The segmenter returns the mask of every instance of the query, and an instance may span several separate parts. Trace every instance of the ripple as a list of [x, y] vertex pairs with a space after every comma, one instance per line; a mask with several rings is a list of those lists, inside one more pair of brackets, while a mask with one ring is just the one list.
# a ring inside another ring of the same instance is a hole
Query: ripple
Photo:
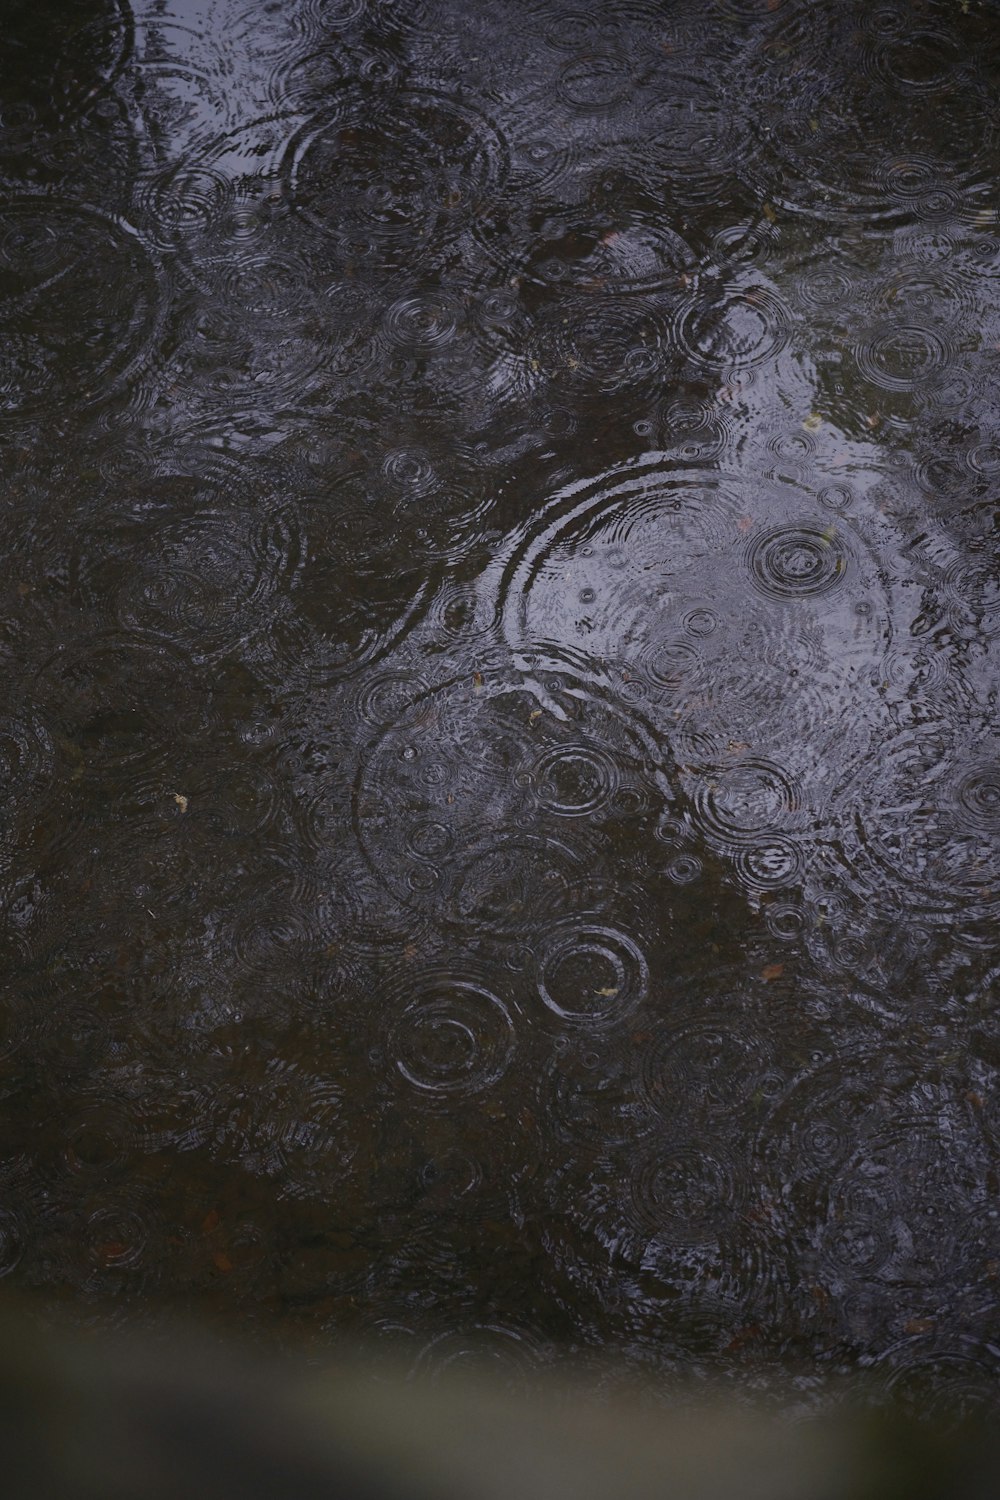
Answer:
[[549, 319], [536, 322], [540, 359], [555, 377], [576, 385], [587, 384], [607, 394], [632, 389], [657, 391], [673, 359], [667, 328], [654, 301], [605, 297], [595, 306], [592, 300], [561, 300]]
[[23, 1257], [28, 1237], [27, 1231], [21, 1214], [5, 1208], [0, 1213], [0, 1278], [9, 1274], [15, 1269]]
[[[603, 663], [620, 658], [623, 641], [630, 641], [634, 652], [659, 620], [651, 605], [659, 594], [668, 597], [716, 549], [723, 549], [729, 526], [735, 530], [739, 502], [732, 489], [711, 470], [687, 470], [671, 465], [668, 455], [657, 454], [592, 481], [573, 485], [549, 502], [511, 558], [503, 578], [503, 618], [509, 641], [527, 657], [542, 655], [552, 671], [565, 664], [603, 676]], [[566, 608], [570, 599], [585, 607]]]
[[699, 1245], [719, 1239], [738, 1214], [745, 1189], [745, 1181], [721, 1143], [699, 1141], [697, 1146], [664, 1146], [649, 1152], [633, 1171], [629, 1183], [629, 1195], [634, 1214], [649, 1235], [673, 1244]]
[[780, 890], [801, 884], [805, 871], [806, 863], [803, 849], [790, 838], [781, 836], [767, 836], [754, 842], [752, 847], [741, 850], [737, 857], [736, 866], [739, 878], [747, 889], [760, 892]]
[[601, 112], [612, 109], [629, 99], [633, 84], [633, 68], [625, 57], [606, 52], [580, 55], [564, 65], [560, 72], [556, 88], [556, 97], [572, 109], [583, 112]]
[[400, 347], [421, 355], [430, 354], [454, 340], [458, 331], [461, 313], [458, 301], [445, 293], [429, 292], [402, 297], [391, 304], [385, 316], [386, 333], [392, 342]]
[[537, 237], [520, 263], [520, 274], [528, 281], [547, 287], [571, 287], [633, 293], [670, 293], [678, 297], [695, 279], [698, 265], [693, 251], [678, 231], [658, 221], [649, 222], [636, 215], [625, 215], [609, 225], [606, 221], [597, 222], [581, 211], [563, 212], [547, 219], [544, 238]]
[[791, 316], [781, 299], [767, 287], [731, 284], [706, 297], [692, 300], [680, 314], [677, 326], [677, 338], [682, 349], [698, 365], [716, 367], [722, 370], [748, 370], [773, 359], [785, 348], [791, 336]]
[[114, 798], [121, 798], [125, 778], [131, 794], [140, 782], [164, 790], [172, 784], [171, 765], [181, 745], [203, 737], [212, 714], [211, 696], [203, 682], [195, 692], [191, 663], [185, 654], [161, 643], [143, 643], [106, 634], [62, 648], [47, 662], [36, 677], [36, 692], [54, 730], [63, 736], [75, 778], [86, 786], [114, 788]]
[[182, 474], [147, 482], [141, 502], [103, 510], [74, 538], [71, 556], [72, 577], [79, 598], [111, 608], [117, 623], [136, 635], [159, 636], [190, 652], [194, 661], [205, 661], [243, 645], [269, 628], [276, 591], [293, 574], [300, 548], [294, 512], [287, 508], [262, 516], [248, 505], [248, 496], [231, 497]]
[[733, 112], [715, 90], [699, 83], [693, 83], [681, 88], [672, 100], [661, 102], [644, 122], [640, 161], [643, 168], [667, 180], [673, 198], [687, 205], [714, 205], [730, 197], [741, 159], [742, 134]]
[[54, 747], [44, 725], [28, 712], [0, 716], [0, 812], [7, 828], [26, 814], [33, 815], [39, 810], [52, 779], [54, 764]]
[[422, 1095], [446, 1103], [450, 1098], [480, 1093], [496, 1084], [511, 1064], [516, 1044], [514, 1017], [508, 1005], [480, 982], [443, 973], [417, 974], [407, 977], [403, 996], [391, 995], [387, 1003], [389, 1022], [386, 1045], [387, 1058], [397, 1075]]
[[343, 1132], [343, 1097], [339, 1082], [316, 1071], [304, 1060], [257, 1056], [244, 1067], [248, 1076], [217, 1102], [212, 1155], [234, 1162], [248, 1175], [281, 1179], [282, 1194], [287, 1200], [308, 1196], [325, 1198], [343, 1175], [345, 1159], [350, 1153]]
[[835, 264], [822, 263], [817, 267], [799, 275], [794, 282], [796, 302], [808, 313], [830, 313], [841, 310], [856, 293], [856, 278], [845, 269]]
[[597, 1031], [617, 1024], [644, 1001], [648, 993], [649, 975], [646, 960], [639, 946], [626, 934], [610, 928], [574, 924], [573, 929], [553, 934], [546, 943], [539, 958], [537, 979], [538, 991], [546, 1008], [564, 1023]]
[[231, 263], [235, 253], [251, 254], [258, 245], [262, 254], [274, 253], [266, 239], [284, 213], [279, 166], [294, 124], [294, 116], [279, 109], [197, 144], [164, 167], [140, 179], [135, 190], [141, 221], [158, 246], [182, 255], [187, 273], [198, 283], [212, 289], [218, 280], [239, 275]]
[[330, 111], [309, 122], [294, 138], [287, 151], [283, 168], [287, 192], [298, 214], [336, 245], [345, 259], [368, 262], [377, 267], [411, 266], [415, 259], [442, 252], [501, 187], [508, 168], [506, 145], [487, 120], [457, 99], [428, 90], [410, 88], [379, 98], [345, 89]]
[[923, 1423], [932, 1423], [938, 1432], [960, 1431], [970, 1423], [986, 1417], [992, 1422], [997, 1416], [997, 1382], [1000, 1371], [1000, 1355], [994, 1345], [978, 1337], [954, 1338], [933, 1329], [898, 1340], [880, 1353], [873, 1374], [884, 1399], [891, 1402], [892, 1408]]
[[610, 1052], [606, 1045], [596, 1048], [585, 1032], [582, 1039], [556, 1051], [544, 1074], [540, 1100], [544, 1115], [559, 1141], [598, 1148], [627, 1143], [637, 1132], [637, 1112], [632, 1081], [618, 1050]]
[[[87, 0], [63, 0], [56, 14], [42, 12], [24, 0], [13, 0], [5, 15], [0, 47], [0, 91], [5, 103], [5, 117], [15, 115], [15, 106], [30, 110], [42, 123], [53, 119], [61, 126], [79, 119], [100, 103], [126, 66], [133, 50], [133, 19], [127, 0], [102, 0], [96, 5]], [[32, 67], [24, 67], [25, 56], [32, 56]]]
[[[893, 608], [873, 557], [853, 527], [799, 521], [806, 493], [790, 482], [687, 468], [661, 452], [560, 491], [511, 544], [491, 573], [506, 637], [522, 670], [540, 682], [546, 673], [562, 674], [574, 692], [615, 704], [640, 737], [652, 764], [670, 778], [676, 765], [725, 767], [736, 754], [774, 763], [794, 783], [796, 804], [826, 808], [829, 774], [865, 749], [873, 719], [885, 713], [876, 675], [888, 644]], [[705, 603], [723, 597], [731, 602], [725, 616]], [[754, 516], [772, 517], [770, 527], [749, 532]], [[766, 738], [759, 731], [765, 702], [770, 726]], [[792, 833], [782, 823], [758, 831]]]
[[844, 843], [839, 855], [847, 864], [849, 882], [869, 899], [883, 898], [892, 890], [904, 894], [908, 912], [926, 919], [947, 922], [961, 911], [970, 937], [978, 924], [990, 920], [1000, 898], [995, 890], [996, 861], [1000, 853], [1000, 821], [994, 815], [996, 773], [992, 763], [967, 763], [945, 733], [930, 724], [905, 729], [881, 747], [879, 765], [860, 769], [836, 794], [843, 811]]
[[576, 890], [585, 873], [580, 853], [574, 847], [553, 837], [505, 832], [457, 863], [452, 884], [454, 895], [454, 912], [444, 912], [437, 903], [438, 918], [472, 924], [476, 929], [521, 937], [528, 931], [544, 926], [572, 908]]
[[965, 13], [960, 21], [964, 38], [957, 51], [953, 11], [924, 29], [904, 6], [898, 9], [899, 30], [885, 31], [878, 19], [859, 5], [821, 4], [781, 8], [741, 55], [746, 100], [757, 144], [747, 155], [744, 170], [757, 192], [786, 211], [830, 222], [890, 223], [902, 221], [913, 212], [912, 182], [904, 180], [901, 195], [888, 190], [900, 163], [913, 157], [934, 160], [943, 138], [949, 140], [949, 174], [943, 185], [974, 211], [985, 191], [993, 139], [981, 126], [991, 89], [991, 42], [986, 15]]
[[955, 789], [956, 809], [959, 817], [969, 828], [992, 833], [1000, 833], [1000, 762], [989, 762], [966, 770], [959, 780]]
[[849, 570], [849, 557], [840, 534], [830, 535], [831, 528], [823, 530], [806, 526], [773, 528], [750, 537], [745, 554], [745, 563], [752, 583], [767, 598], [782, 601], [805, 599], [844, 586]]
[[544, 1347], [540, 1335], [531, 1330], [501, 1323], [483, 1322], [433, 1335], [424, 1345], [414, 1359], [414, 1371], [431, 1384], [441, 1379], [453, 1380], [465, 1370], [476, 1373], [488, 1370], [491, 1385], [522, 1397], [531, 1387], [533, 1373], [542, 1362]]
[[619, 779], [614, 760], [597, 746], [571, 745], [551, 746], [534, 766], [532, 773], [540, 803], [548, 810], [566, 817], [589, 816], [606, 805], [616, 791]]
[[298, 508], [304, 536], [301, 559], [288, 595], [293, 618], [276, 621], [271, 635], [285, 672], [293, 679], [305, 675], [317, 685], [348, 677], [384, 659], [419, 621], [436, 593], [437, 573], [410, 550], [402, 557], [398, 549], [399, 533], [387, 530], [375, 508], [354, 502], [343, 491], [332, 500], [300, 495]]
[[11, 414], [25, 414], [46, 408], [87, 405], [105, 398], [130, 381], [149, 358], [160, 332], [164, 309], [160, 271], [149, 249], [131, 227], [93, 209], [43, 198], [20, 197], [8, 201], [0, 210], [0, 311], [4, 325], [4, 348], [0, 358], [0, 408]]
[[854, 349], [855, 357], [860, 374], [877, 388], [891, 392], [910, 392], [916, 390], [942, 372], [953, 357], [949, 342], [942, 336], [932, 330], [916, 326], [892, 325], [877, 331]]
[[952, 619], [964, 635], [972, 625], [975, 634], [991, 639], [1000, 633], [1000, 580], [993, 565], [974, 560], [970, 561], [961, 558], [948, 565], [944, 578], [946, 598], [951, 606]]
[[131, 1167], [138, 1145], [138, 1133], [131, 1115], [115, 1104], [95, 1102], [80, 1108], [69, 1108], [64, 1132], [63, 1158], [67, 1169], [72, 1173], [102, 1180], [106, 1176], [121, 1176]]
[[602, 822], [620, 817], [618, 802], [623, 790], [642, 786], [637, 746], [612, 717], [593, 713], [581, 729], [535, 713], [535, 697], [501, 680], [479, 685], [469, 676], [413, 698], [364, 752], [352, 799], [354, 833], [374, 872], [402, 901], [452, 921], [465, 918], [500, 930], [539, 920], [566, 901], [585, 849], [595, 846]]
[[742, 1027], [734, 1019], [690, 1018], [658, 1027], [650, 1042], [644, 1047], [640, 1063], [639, 1082], [644, 1100], [659, 1118], [674, 1126], [683, 1121], [714, 1120], [746, 1104], [768, 1068], [767, 1049], [749, 1023]]
[[732, 764], [715, 767], [695, 784], [693, 795], [693, 813], [707, 837], [726, 845], [759, 847], [760, 835], [778, 830], [800, 808], [801, 798], [793, 779], [778, 764], [754, 757], [741, 757]]

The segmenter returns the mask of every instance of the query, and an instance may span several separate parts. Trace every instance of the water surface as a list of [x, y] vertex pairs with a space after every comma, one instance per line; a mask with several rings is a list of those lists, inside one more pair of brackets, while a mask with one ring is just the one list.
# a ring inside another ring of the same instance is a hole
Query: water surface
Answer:
[[843, 1374], [924, 1399], [992, 1400], [1000, 1357], [1000, 750], [998, 744], [1000, 437], [1000, 12], [993, 0], [760, 0], [476, 5], [440, 0], [17, 1], [0, 39], [0, 714], [3, 1137], [0, 1260], [11, 1287], [109, 1319], [144, 1317], [166, 1305], [231, 1317], [269, 1337], [396, 1339], [428, 1370], [485, 1348], [514, 1378], [569, 1351], [656, 1372], [762, 1381], [791, 1371], [805, 1392]]

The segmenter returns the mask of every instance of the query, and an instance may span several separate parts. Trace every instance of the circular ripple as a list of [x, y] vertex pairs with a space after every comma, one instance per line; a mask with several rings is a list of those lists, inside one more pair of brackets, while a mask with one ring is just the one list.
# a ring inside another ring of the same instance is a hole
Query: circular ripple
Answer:
[[287, 190], [298, 213], [335, 244], [346, 258], [388, 267], [412, 264], [413, 258], [444, 249], [474, 218], [481, 207], [499, 190], [507, 171], [506, 145], [486, 119], [457, 100], [429, 90], [402, 89], [382, 97], [345, 90], [328, 114], [309, 122], [292, 140], [283, 165]]
[[540, 361], [557, 377], [575, 384], [587, 384], [607, 393], [637, 388], [652, 392], [658, 390], [671, 360], [668, 330], [653, 300], [605, 297], [595, 303], [592, 299], [561, 301], [548, 318], [537, 322]]
[[990, 920], [1000, 901], [996, 885], [997, 862], [1000, 857], [1000, 819], [997, 815], [997, 772], [995, 764], [964, 760], [947, 732], [919, 724], [881, 745], [878, 764], [863, 767], [834, 794], [842, 812], [843, 841], [839, 848], [849, 882], [868, 899], [903, 895], [909, 913], [946, 922], [959, 911], [965, 915], [971, 937], [975, 923]]
[[598, 747], [571, 744], [551, 746], [534, 766], [533, 774], [539, 800], [547, 810], [566, 817], [589, 816], [605, 806], [613, 795], [618, 785], [618, 775], [614, 760]]
[[959, 780], [955, 789], [956, 814], [969, 829], [1000, 833], [1000, 762], [991, 762], [967, 769]]
[[602, 112], [613, 108], [626, 100], [632, 91], [632, 69], [627, 58], [610, 53], [590, 53], [574, 58], [562, 67], [556, 87], [556, 98], [574, 110], [584, 112]]
[[271, 622], [274, 597], [279, 585], [293, 574], [300, 548], [294, 512], [286, 508], [261, 516], [245, 493], [238, 500], [184, 475], [146, 480], [141, 501], [101, 511], [73, 541], [71, 575], [77, 597], [91, 605], [111, 608], [118, 623], [137, 635], [157, 635], [187, 648], [195, 661], [207, 660], [267, 630]]
[[893, 222], [913, 214], [913, 181], [904, 177], [901, 193], [891, 191], [900, 178], [899, 164], [914, 158], [934, 161], [943, 139], [949, 142], [949, 172], [921, 182], [925, 200], [941, 189], [973, 210], [987, 195], [995, 133], [982, 122], [992, 116], [996, 51], [995, 32], [985, 10], [957, 13], [949, 6], [928, 6], [919, 23], [905, 4], [893, 8], [897, 24], [887, 30], [879, 16], [858, 5], [822, 0], [817, 4], [781, 8], [742, 53], [744, 103], [756, 140], [742, 167], [757, 193], [789, 212], [828, 221]]
[[536, 240], [520, 264], [520, 274], [528, 280], [547, 287], [567, 287], [635, 293], [655, 292], [680, 296], [697, 275], [697, 258], [679, 232], [660, 222], [649, 222], [636, 215], [627, 215], [611, 227], [604, 222], [599, 223], [579, 212], [572, 214], [565, 211], [546, 220], [546, 238]]
[[385, 316], [386, 333], [393, 344], [417, 354], [431, 354], [454, 340], [458, 329], [461, 313], [458, 301], [444, 293], [428, 292], [398, 298], [389, 308]]
[[306, 676], [317, 685], [352, 676], [387, 657], [422, 616], [434, 596], [438, 575], [436, 567], [420, 566], [411, 546], [401, 558], [398, 531], [381, 524], [378, 509], [351, 502], [350, 496], [341, 494], [333, 504], [318, 498], [300, 499], [298, 508], [304, 531], [302, 554], [289, 595], [292, 619], [278, 617], [272, 629], [272, 643], [287, 678]]
[[708, 297], [692, 300], [680, 315], [676, 334], [681, 347], [696, 364], [726, 370], [748, 370], [773, 359], [784, 349], [791, 335], [791, 316], [777, 295], [767, 287], [730, 284]]
[[632, 938], [611, 928], [575, 926], [550, 938], [540, 957], [537, 976], [538, 991], [545, 1006], [564, 1023], [596, 1030], [614, 1025], [641, 1004], [648, 991], [649, 976], [645, 956]]
[[52, 777], [54, 753], [50, 737], [41, 723], [28, 713], [0, 717], [0, 813], [7, 828], [24, 814], [34, 814], [39, 808], [44, 792]]
[[584, 1034], [580, 1040], [556, 1050], [546, 1071], [539, 1097], [547, 1129], [551, 1129], [560, 1141], [595, 1148], [624, 1144], [636, 1137], [637, 1113], [634, 1087], [618, 1052], [596, 1045]]
[[639, 1083], [644, 1101], [667, 1123], [718, 1118], [746, 1104], [768, 1069], [767, 1049], [749, 1024], [741, 1028], [736, 1021], [721, 1017], [688, 1020], [659, 1028], [643, 1050], [640, 1065]]
[[866, 380], [880, 389], [892, 392], [908, 392], [915, 391], [938, 375], [950, 361], [951, 353], [948, 342], [934, 331], [914, 325], [908, 326], [893, 325], [877, 331], [854, 349], [859, 370]]
[[[891, 630], [892, 608], [876, 562], [853, 528], [827, 523], [828, 511], [812, 525], [800, 521], [806, 493], [788, 481], [723, 475], [710, 466], [694, 470], [672, 462], [668, 454], [653, 453], [596, 479], [568, 486], [539, 511], [491, 572], [504, 631], [521, 669], [541, 682], [549, 672], [604, 702], [614, 701], [642, 739], [650, 761], [670, 776], [675, 765], [724, 767], [758, 750], [795, 786], [794, 801], [827, 800], [830, 769], [867, 744], [871, 719], [884, 713], [877, 677]], [[772, 519], [767, 529], [750, 530], [757, 515]], [[784, 824], [759, 826], [762, 832], [792, 831]], [[727, 599], [725, 615], [705, 603]], [[762, 715], [770, 726], [762, 745]]]
[[92, 209], [42, 198], [18, 198], [0, 207], [0, 314], [4, 323], [4, 345], [0, 355], [0, 409], [15, 414], [57, 407], [86, 405], [107, 396], [135, 376], [157, 339], [164, 306], [158, 267], [145, 245], [131, 228]]
[[507, 1070], [514, 1054], [516, 1037], [512, 1012], [499, 997], [477, 982], [445, 976], [418, 974], [406, 983], [406, 1001], [390, 1021], [385, 1051], [398, 1076], [423, 1095], [445, 1099], [481, 1092], [496, 1083]]
[[111, 635], [75, 643], [54, 654], [35, 679], [35, 691], [63, 739], [75, 779], [114, 783], [116, 800], [121, 798], [126, 780], [130, 794], [141, 780], [155, 786], [160, 775], [160, 793], [171, 784], [170, 763], [180, 744], [204, 736], [211, 713], [211, 697], [204, 683], [192, 679], [192, 664], [186, 654], [163, 643], [145, 643]]
[[774, 528], [751, 537], [746, 548], [745, 561], [751, 582], [766, 597], [780, 601], [803, 599], [828, 592], [843, 585], [847, 578], [849, 555], [839, 534], [830, 535], [831, 527], [824, 530], [802, 526]]
[[730, 1226], [740, 1207], [746, 1182], [719, 1143], [699, 1141], [698, 1145], [665, 1147], [652, 1151], [632, 1172], [629, 1183], [631, 1205], [640, 1225], [655, 1238], [674, 1244], [697, 1245], [717, 1240]]
[[695, 816], [707, 836], [726, 845], [749, 846], [761, 851], [761, 835], [771, 833], [786, 824], [801, 805], [800, 794], [792, 778], [779, 766], [766, 760], [742, 756], [733, 763], [719, 766], [695, 784], [693, 800]]
[[778, 835], [767, 835], [754, 841], [753, 846], [740, 851], [736, 863], [740, 879], [748, 889], [756, 891], [771, 891], [784, 889], [800, 884], [805, 870], [805, 861], [803, 849], [789, 838]]
[[1000, 633], [1000, 575], [991, 563], [967, 560], [960, 558], [948, 566], [944, 577], [946, 596], [951, 607], [950, 612], [962, 635], [971, 634], [991, 639]]
[[639, 145], [639, 166], [669, 183], [672, 199], [687, 204], [718, 204], [730, 195], [737, 175], [743, 148], [743, 133], [734, 112], [717, 92], [699, 83], [685, 81], [675, 97], [661, 103], [643, 123], [642, 139]]
[[880, 1353], [873, 1372], [881, 1394], [895, 1413], [901, 1413], [936, 1431], [961, 1433], [971, 1422], [975, 1431], [984, 1418], [991, 1424], [998, 1418], [998, 1378], [1000, 1374], [1000, 1349], [981, 1337], [955, 1339], [934, 1330], [901, 1339]]
[[596, 849], [603, 820], [618, 818], [621, 793], [643, 786], [637, 745], [614, 718], [595, 709], [582, 725], [568, 725], [538, 712], [534, 696], [500, 682], [478, 684], [470, 675], [414, 698], [366, 749], [355, 783], [352, 805], [355, 834], [377, 877], [402, 901], [451, 920], [467, 920], [504, 930], [540, 920], [566, 902], [586, 851]]

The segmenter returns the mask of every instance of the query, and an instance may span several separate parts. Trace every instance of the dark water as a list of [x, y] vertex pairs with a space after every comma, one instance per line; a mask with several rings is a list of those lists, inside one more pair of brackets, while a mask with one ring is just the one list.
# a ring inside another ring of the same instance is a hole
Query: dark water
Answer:
[[228, 1316], [268, 1337], [395, 1336], [424, 1370], [484, 1348], [514, 1372], [563, 1354], [613, 1351], [639, 1369], [759, 1380], [790, 1370], [806, 1391], [843, 1372], [926, 1398], [989, 1399], [1000, 1371], [1000, 761], [997, 702], [1000, 637], [1000, 7], [980, 0], [465, 3], [459, 0], [6, 1], [0, 44], [0, 447], [2, 1268], [17, 1291], [120, 1319], [170, 1306]]

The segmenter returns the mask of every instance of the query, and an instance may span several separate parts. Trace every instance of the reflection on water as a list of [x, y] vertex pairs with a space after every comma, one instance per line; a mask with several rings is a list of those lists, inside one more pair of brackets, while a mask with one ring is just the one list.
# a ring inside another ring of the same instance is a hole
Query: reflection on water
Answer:
[[273, 1333], [395, 1335], [422, 1369], [481, 1347], [516, 1371], [564, 1349], [611, 1349], [643, 1369], [825, 1378], [865, 1370], [878, 1387], [983, 1400], [999, 1373], [1000, 754], [997, 719], [1000, 298], [1000, 13], [992, 0], [894, 0], [875, 8], [812, 0], [473, 6], [442, 0], [149, 0], [15, 4], [0, 43], [0, 641], [5, 689], [0, 723], [3, 1127], [0, 1263], [10, 1285], [124, 1318], [173, 1302], [233, 1314]]

